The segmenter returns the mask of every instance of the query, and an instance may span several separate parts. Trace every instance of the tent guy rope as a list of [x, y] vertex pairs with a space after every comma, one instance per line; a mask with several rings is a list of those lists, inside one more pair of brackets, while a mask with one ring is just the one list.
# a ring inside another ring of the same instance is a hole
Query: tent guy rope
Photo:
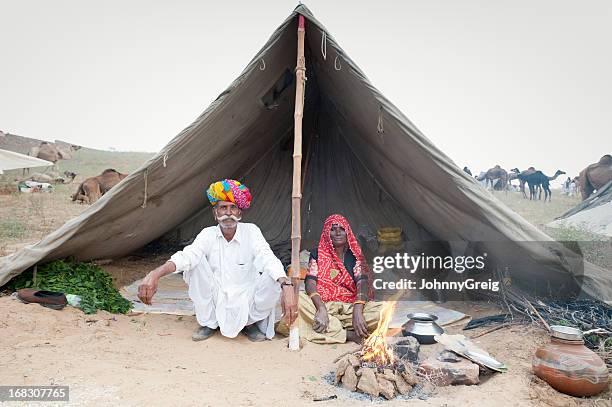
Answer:
[[147, 204], [147, 195], [148, 177], [148, 167], [144, 172], [144, 194], [143, 203], [141, 207], [144, 208], [146, 208]]

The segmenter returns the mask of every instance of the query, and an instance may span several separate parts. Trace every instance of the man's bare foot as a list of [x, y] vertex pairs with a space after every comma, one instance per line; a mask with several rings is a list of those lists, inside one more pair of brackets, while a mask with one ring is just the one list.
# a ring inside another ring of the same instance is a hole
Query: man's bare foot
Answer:
[[358, 336], [356, 332], [353, 330], [347, 330], [346, 333], [346, 337], [347, 341], [351, 341], [357, 343], [357, 344], [361, 344], [362, 342], [362, 338]]

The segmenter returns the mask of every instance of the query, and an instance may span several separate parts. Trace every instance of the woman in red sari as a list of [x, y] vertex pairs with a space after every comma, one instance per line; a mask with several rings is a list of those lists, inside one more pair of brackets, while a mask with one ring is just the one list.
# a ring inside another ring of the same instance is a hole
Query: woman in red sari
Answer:
[[368, 285], [368, 272], [367, 265], [359, 245], [346, 218], [335, 213], [326, 219], [318, 246], [311, 253], [308, 273], [305, 279], [306, 292], [301, 294], [299, 303], [300, 327], [307, 340], [320, 343], [343, 343], [349, 340], [359, 343], [376, 327], [382, 303], [367, 301]]

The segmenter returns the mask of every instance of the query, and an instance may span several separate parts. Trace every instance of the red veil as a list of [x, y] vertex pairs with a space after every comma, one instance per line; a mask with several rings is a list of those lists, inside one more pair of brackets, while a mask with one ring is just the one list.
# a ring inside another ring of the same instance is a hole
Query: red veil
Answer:
[[[317, 266], [318, 270], [317, 275], [317, 292], [321, 295], [321, 299], [325, 302], [334, 301], [353, 303], [356, 298], [356, 281], [363, 277], [367, 277], [367, 268], [365, 260], [360, 247], [346, 218], [338, 214], [332, 214], [325, 220], [320, 240], [318, 246]], [[339, 225], [344, 229], [347, 235], [347, 239], [348, 247], [355, 257], [356, 262], [353, 272], [355, 281], [351, 276], [338, 256], [333, 246], [330, 235], [332, 225]], [[338, 271], [336, 275], [332, 277], [331, 270], [334, 269]]]

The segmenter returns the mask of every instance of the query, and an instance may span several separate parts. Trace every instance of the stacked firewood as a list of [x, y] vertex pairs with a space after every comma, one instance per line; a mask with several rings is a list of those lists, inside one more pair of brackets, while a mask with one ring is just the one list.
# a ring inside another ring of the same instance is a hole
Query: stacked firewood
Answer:
[[341, 384], [346, 389], [352, 391], [359, 391], [374, 397], [382, 396], [387, 399], [392, 399], [399, 395], [406, 395], [421, 381], [415, 372], [413, 364], [409, 361], [397, 360], [387, 366], [379, 366], [366, 362], [361, 359], [361, 352], [356, 352], [345, 356], [338, 361], [336, 369], [336, 384]]

